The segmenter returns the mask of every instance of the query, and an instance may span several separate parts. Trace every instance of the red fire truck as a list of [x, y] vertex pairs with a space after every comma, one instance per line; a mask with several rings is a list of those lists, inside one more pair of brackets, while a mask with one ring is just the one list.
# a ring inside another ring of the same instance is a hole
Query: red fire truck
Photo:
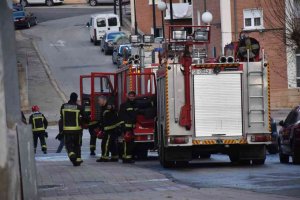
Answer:
[[[116, 109], [119, 109], [120, 105], [127, 100], [127, 93], [130, 91], [136, 91], [136, 101], [139, 112], [137, 119], [136, 128], [134, 129], [135, 143], [135, 156], [140, 159], [145, 159], [147, 156], [148, 150], [154, 148], [154, 135], [156, 112], [156, 99], [157, 99], [155, 71], [155, 67], [151, 67], [141, 68], [128, 64], [115, 73], [100, 73], [96, 72], [89, 75], [84, 75], [80, 77], [80, 94], [82, 105], [84, 105], [86, 111], [90, 116], [90, 121], [97, 121], [100, 117], [100, 107], [97, 103], [97, 98], [102, 95], [108, 96], [109, 101], [115, 105]], [[122, 143], [122, 136], [118, 142]]]
[[269, 77], [269, 66], [265, 59], [258, 43], [248, 37], [241, 38], [236, 47], [234, 47], [231, 55], [224, 56], [219, 59], [200, 59], [193, 62], [191, 50], [195, 48], [205, 48], [210, 41], [210, 26], [186, 26], [174, 25], [169, 28], [169, 38], [166, 42], [164, 52], [161, 57], [161, 64], [157, 71], [157, 142], [159, 149], [159, 157], [161, 165], [165, 167], [171, 167], [179, 163], [185, 164], [194, 159], [201, 157], [210, 157], [211, 154], [218, 153], [228, 154], [231, 161], [256, 164], [264, 164], [266, 156], [266, 144], [270, 144], [270, 100]]

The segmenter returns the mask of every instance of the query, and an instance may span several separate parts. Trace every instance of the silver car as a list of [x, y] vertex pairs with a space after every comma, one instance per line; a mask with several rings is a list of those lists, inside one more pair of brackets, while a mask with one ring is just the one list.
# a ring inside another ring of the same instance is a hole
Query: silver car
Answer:
[[[98, 4], [113, 4], [114, 2], [114, 0], [88, 0], [88, 2], [90, 5], [91, 6], [96, 6]], [[130, 2], [130, 0], [122, 0], [122, 4], [129, 4]], [[116, 4], [118, 5], [119, 4], [119, 0], [116, 0]]]

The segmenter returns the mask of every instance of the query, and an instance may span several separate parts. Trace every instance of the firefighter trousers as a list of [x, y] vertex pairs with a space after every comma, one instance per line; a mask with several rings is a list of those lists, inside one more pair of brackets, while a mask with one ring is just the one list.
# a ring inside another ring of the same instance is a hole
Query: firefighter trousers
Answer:
[[81, 161], [81, 153], [82, 137], [82, 133], [77, 133], [71, 134], [73, 133], [68, 133], [66, 134], [65, 135], [65, 140], [64, 138], [65, 143], [66, 151], [67, 149], [68, 156], [71, 162], [80, 161]]
[[134, 141], [129, 142], [125, 142], [124, 140], [123, 145], [123, 157], [122, 155], [123, 160], [129, 160], [133, 159], [133, 153], [134, 145]]
[[111, 153], [111, 159], [117, 159], [119, 158], [118, 154], [117, 141], [118, 135], [116, 131], [115, 130], [111, 130], [111, 131], [104, 132], [104, 136], [101, 143], [102, 156], [100, 157], [103, 159], [105, 159], [110, 160], [109, 153]]
[[97, 138], [95, 134], [94, 127], [89, 127], [90, 139], [90, 151], [93, 152], [96, 150], [96, 144]]
[[38, 142], [38, 138], [40, 140], [41, 148], [44, 153], [47, 152], [47, 148], [45, 136], [45, 132], [33, 132], [34, 148], [34, 152], [36, 153], [37, 146]]

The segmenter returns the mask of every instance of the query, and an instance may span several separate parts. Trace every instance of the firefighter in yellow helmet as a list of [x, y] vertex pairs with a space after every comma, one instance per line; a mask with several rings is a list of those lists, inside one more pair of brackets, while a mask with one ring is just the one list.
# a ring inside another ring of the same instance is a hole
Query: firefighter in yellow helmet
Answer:
[[48, 122], [44, 115], [41, 113], [39, 108], [36, 104], [35, 106], [32, 106], [32, 112], [33, 112], [29, 118], [29, 124], [33, 125], [32, 126], [32, 129], [34, 141], [34, 151], [36, 154], [37, 142], [38, 144], [38, 139], [40, 140], [41, 148], [45, 155], [47, 152], [47, 148], [46, 141], [45, 137], [48, 137], [46, 130], [48, 125]]
[[83, 107], [77, 104], [78, 95], [76, 93], [72, 93], [70, 96], [70, 100], [66, 103], [61, 106], [61, 112], [60, 110], [63, 126], [63, 130], [65, 145], [70, 161], [72, 162], [74, 166], [78, 166], [83, 162], [81, 158], [82, 133], [82, 125], [84, 121], [85, 123], [86, 118], [85, 116]]

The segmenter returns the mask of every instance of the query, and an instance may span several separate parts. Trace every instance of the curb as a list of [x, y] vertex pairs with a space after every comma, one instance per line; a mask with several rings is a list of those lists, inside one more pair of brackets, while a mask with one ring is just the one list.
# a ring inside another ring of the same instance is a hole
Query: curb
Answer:
[[56, 80], [54, 79], [51, 71], [50, 68], [47, 63], [45, 59], [41, 54], [38, 49], [36, 42], [33, 39], [32, 42], [33, 46], [37, 53], [39, 58], [41, 61], [43, 65], [47, 75], [51, 83], [55, 90], [61, 98], [64, 101], [62, 102], [67, 102], [67, 98], [63, 91], [62, 90], [58, 85]]

